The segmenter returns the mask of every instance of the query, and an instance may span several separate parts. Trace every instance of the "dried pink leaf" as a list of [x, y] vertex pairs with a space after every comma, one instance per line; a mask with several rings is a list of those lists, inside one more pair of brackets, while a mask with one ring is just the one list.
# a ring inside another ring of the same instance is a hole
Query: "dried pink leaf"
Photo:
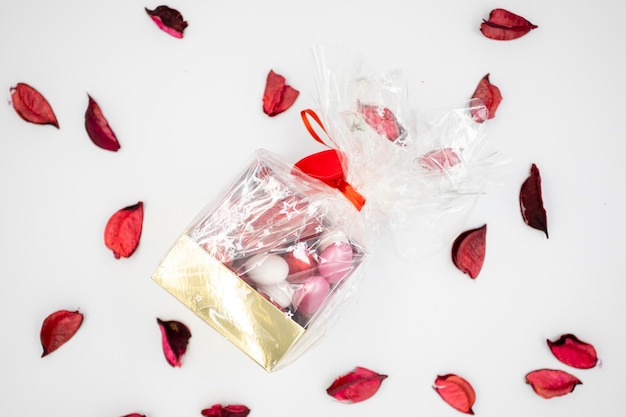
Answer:
[[220, 404], [215, 404], [209, 408], [205, 409], [201, 411], [202, 416], [207, 417], [246, 417], [250, 413], [250, 409], [244, 405], [231, 405], [223, 406]]
[[299, 94], [299, 91], [286, 84], [286, 78], [276, 73], [272, 70], [270, 70], [267, 77], [265, 90], [263, 97], [263, 110], [268, 116], [273, 117], [283, 112], [292, 106]]
[[368, 369], [361, 367], [357, 367], [348, 374], [338, 377], [327, 389], [327, 394], [339, 401], [347, 403], [357, 403], [368, 399], [374, 395], [379, 389], [383, 380], [387, 378], [387, 375], [377, 373]]
[[42, 325], [40, 333], [40, 338], [43, 349], [42, 358], [56, 350], [72, 338], [81, 326], [83, 319], [83, 314], [78, 311], [59, 310], [47, 316]]
[[37, 124], [50, 124], [59, 129], [59, 124], [52, 108], [43, 95], [30, 85], [23, 83], [19, 83], [14, 87], [10, 87], [11, 98], [12, 104], [14, 109], [21, 118], [26, 121]]
[[420, 164], [425, 168], [432, 171], [445, 172], [450, 169], [459, 164], [461, 160], [456, 152], [450, 148], [444, 148], [436, 150], [430, 151], [418, 158]]
[[486, 234], [487, 228], [486, 224], [481, 227], [465, 231], [458, 235], [453, 243], [451, 253], [453, 263], [458, 269], [467, 274], [473, 279], [477, 277], [481, 270], [484, 262], [486, 246]]
[[536, 394], [544, 398], [549, 399], [554, 397], [567, 395], [573, 391], [576, 386], [583, 383], [578, 378], [562, 370], [546, 369], [540, 369], [531, 372], [526, 375], [526, 383], [532, 387]]
[[364, 118], [366, 123], [380, 135], [393, 142], [403, 139], [407, 133], [394, 114], [389, 108], [383, 106], [377, 105], [364, 104], [359, 101], [357, 104], [357, 110]]
[[96, 101], [88, 94], [89, 102], [85, 115], [85, 127], [88, 134], [93, 143], [104, 150], [116, 151], [120, 149], [120, 145], [115, 134], [109, 125], [107, 120], [104, 116], [100, 107]]
[[589, 369], [595, 367], [598, 361], [597, 354], [594, 345], [582, 341], [572, 334], [564, 334], [559, 339], [552, 341], [548, 339], [547, 343], [551, 351], [558, 360], [572, 367], [580, 369]]
[[444, 401], [454, 408], [464, 413], [473, 415], [474, 413], [472, 409], [476, 399], [475, 391], [469, 382], [460, 376], [454, 374], [437, 375], [433, 388], [441, 397]]
[[511, 40], [519, 38], [525, 35], [532, 30], [538, 27], [530, 22], [526, 19], [505, 9], [498, 8], [491, 11], [488, 20], [484, 20], [480, 27], [481, 32], [488, 38], [496, 40]]
[[143, 220], [143, 202], [139, 201], [138, 203], [123, 208], [114, 213], [109, 219], [105, 227], [104, 238], [105, 244], [108, 249], [112, 250], [115, 258], [118, 259], [121, 257], [127, 258], [131, 256], [138, 247], [142, 232]]
[[157, 317], [157, 322], [160, 328], [162, 339], [162, 348], [167, 361], [173, 367], [182, 367], [182, 356], [185, 354], [189, 339], [191, 338], [191, 333], [187, 326], [178, 321], [164, 321], [158, 318]]
[[[472, 103], [470, 110], [475, 121], [481, 123], [485, 121], [485, 112], [488, 120], [495, 117], [498, 108], [502, 100], [502, 96], [499, 88], [490, 82], [489, 78], [490, 74], [488, 73], [480, 80], [471, 98], [470, 103]], [[478, 99], [485, 106], [483, 107], [475, 105]]]
[[177, 10], [171, 8], [165, 5], [162, 5], [153, 10], [146, 8], [144, 9], [156, 25], [165, 32], [176, 38], [183, 38], [185, 29], [189, 25], [183, 18], [182, 14]]

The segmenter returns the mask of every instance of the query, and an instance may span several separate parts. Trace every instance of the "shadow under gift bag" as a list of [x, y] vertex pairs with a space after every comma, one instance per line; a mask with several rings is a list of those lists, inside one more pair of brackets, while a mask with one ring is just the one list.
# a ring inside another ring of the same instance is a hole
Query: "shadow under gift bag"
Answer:
[[257, 150], [249, 165], [220, 200], [205, 207], [175, 243], [153, 274], [153, 280], [179, 300], [268, 371], [276, 370], [292, 362], [322, 337], [336, 319], [342, 304], [350, 298], [362, 277], [362, 265], [367, 257], [364, 233], [358, 210], [341, 192], [283, 162], [275, 155], [265, 150]]

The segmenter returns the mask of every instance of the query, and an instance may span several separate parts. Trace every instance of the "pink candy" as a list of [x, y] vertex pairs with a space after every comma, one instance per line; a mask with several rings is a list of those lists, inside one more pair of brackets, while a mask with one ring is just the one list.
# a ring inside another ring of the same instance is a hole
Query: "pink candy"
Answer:
[[340, 241], [330, 245], [320, 254], [319, 259], [318, 271], [323, 276], [332, 284], [335, 284], [345, 277], [349, 272], [352, 266], [353, 254], [351, 244]]
[[330, 290], [330, 284], [323, 276], [315, 275], [309, 278], [297, 288], [293, 296], [293, 303], [297, 310], [304, 314], [311, 314], [316, 312], [328, 295]]

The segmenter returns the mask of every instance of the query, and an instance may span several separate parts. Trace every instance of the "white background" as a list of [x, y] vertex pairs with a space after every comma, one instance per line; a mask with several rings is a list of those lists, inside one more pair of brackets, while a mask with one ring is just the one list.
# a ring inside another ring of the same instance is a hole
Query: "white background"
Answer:
[[[226, 2], [178, 0], [167, 5], [179, 10], [189, 23], [184, 39], [176, 39], [157, 29], [143, 10], [160, 5], [133, 0], [73, 1], [5, 1], [0, 16], [0, 86], [4, 103], [0, 108], [0, 246], [3, 255], [0, 265], [0, 416], [120, 416], [137, 411], [150, 417], [195, 416], [211, 404], [247, 404], [253, 416], [459, 416], [430, 388], [438, 374], [457, 373], [471, 382], [478, 396], [473, 411], [480, 416], [621, 416], [626, 361], [624, 253], [625, 209], [624, 120], [626, 106], [625, 5], [614, 1], [378, 1], [320, 0], [313, 2], [279, 0]], [[165, 252], [200, 209], [234, 179], [255, 148], [268, 148], [291, 163], [323, 148], [309, 137], [300, 120], [299, 110], [315, 105], [312, 47], [335, 42], [359, 50], [385, 70], [402, 68], [408, 81], [410, 103], [418, 111], [466, 101], [486, 72], [505, 97], [495, 118], [485, 127], [490, 142], [511, 159], [509, 174], [500, 189], [481, 198], [466, 227], [488, 226], [485, 267], [475, 281], [458, 271], [445, 250], [419, 264], [400, 261], [385, 241], [375, 248], [363, 286], [326, 338], [291, 365], [270, 375], [149, 279]], [[103, 244], [103, 227], [113, 211], [141, 200], [145, 203], [144, 230], [138, 250], [131, 258], [116, 260]], [[336, 402], [324, 392], [332, 380], [359, 365], [389, 375], [374, 398], [353, 406]], [[9, 105], [9, 88], [19, 81], [33, 85], [52, 103], [61, 129], [23, 122]], [[86, 319], [74, 338], [47, 358], [40, 358], [39, 330], [44, 317], [58, 309], [80, 309]], [[550, 238], [522, 223], [517, 193], [533, 162], [541, 169]], [[587, 371], [570, 368], [553, 358], [545, 342], [569, 331], [596, 346], [603, 365]], [[482, 37], [478, 25], [494, 7], [509, 8], [540, 27], [521, 39], [502, 43]], [[525, 373], [543, 367], [567, 370], [584, 381], [572, 394], [550, 400], [540, 399], [524, 381]], [[171, 368], [164, 359], [156, 317], [184, 321], [193, 333], [182, 368]], [[117, 154], [94, 147], [83, 127], [88, 92], [99, 103], [123, 146]], [[293, 108], [273, 119], [260, 109], [268, 69], [281, 73], [301, 94]]]

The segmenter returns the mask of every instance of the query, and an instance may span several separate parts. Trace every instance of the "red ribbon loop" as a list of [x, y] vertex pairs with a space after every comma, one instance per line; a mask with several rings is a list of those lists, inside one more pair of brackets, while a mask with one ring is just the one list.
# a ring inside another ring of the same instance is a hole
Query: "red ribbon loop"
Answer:
[[[328, 185], [339, 190], [354, 205], [356, 209], [360, 211], [367, 200], [359, 193], [345, 180], [345, 176], [341, 162], [339, 158], [338, 151], [334, 149], [331, 149], [310, 155], [299, 161], [294, 165], [307, 174], [322, 181]], [[325, 134], [328, 135], [320, 119], [314, 111], [310, 109], [301, 111], [301, 115], [306, 128], [314, 139], [320, 143], [329, 147], [314, 130], [308, 118], [310, 116], [320, 127]], [[329, 136], [331, 142], [333, 141]]]
[[326, 130], [321, 120], [317, 114], [311, 109], [306, 109], [301, 111], [301, 117], [306, 128], [313, 138], [318, 142], [324, 145], [332, 148], [332, 146], [328, 145], [317, 133], [310, 122], [309, 117], [310, 117], [316, 122], [327, 137], [334, 146], [334, 142]]

